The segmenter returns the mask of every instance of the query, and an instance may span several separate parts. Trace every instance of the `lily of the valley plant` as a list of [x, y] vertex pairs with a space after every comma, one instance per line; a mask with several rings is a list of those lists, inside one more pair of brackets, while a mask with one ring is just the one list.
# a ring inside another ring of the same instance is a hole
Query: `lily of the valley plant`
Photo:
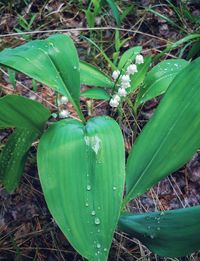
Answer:
[[[75, 249], [83, 256], [91, 261], [103, 261], [107, 259], [114, 232], [117, 228], [137, 238], [152, 251], [162, 256], [171, 257], [185, 256], [200, 248], [200, 206], [169, 211], [138, 214], [125, 212], [126, 204], [131, 200], [141, 195], [162, 179], [185, 164], [193, 155], [200, 146], [200, 75], [199, 71], [200, 63], [199, 58], [190, 63], [181, 59], [163, 61], [150, 70], [151, 57], [142, 58], [141, 47], [133, 47], [123, 54], [118, 64], [112, 64], [113, 71], [112, 78], [108, 77], [95, 67], [79, 60], [75, 47], [71, 39], [65, 35], [55, 35], [43, 40], [36, 40], [13, 49], [6, 49], [0, 53], [0, 65], [22, 72], [35, 80], [47, 85], [63, 96], [57, 103], [61, 107], [60, 118], [65, 118], [70, 116], [63, 106], [69, 101], [74, 107], [80, 120], [68, 118], [60, 120], [44, 130], [46, 122], [50, 116], [49, 110], [37, 102], [15, 95], [9, 95], [0, 99], [0, 128], [13, 128], [13, 132], [1, 153], [0, 160], [0, 178], [7, 191], [13, 191], [17, 186], [21, 177], [28, 150], [33, 142], [40, 138], [37, 156], [39, 176], [46, 201], [51, 214], [66, 237]], [[136, 89], [138, 94], [133, 107], [136, 113], [139, 105], [152, 98], [161, 94], [165, 94], [153, 116], [143, 129], [132, 148], [126, 162], [123, 137], [118, 123], [108, 116], [91, 117], [87, 122], [80, 107], [80, 95], [87, 97], [107, 100], [114, 110], [123, 102], [131, 102], [128, 95]], [[87, 90], [80, 94], [80, 83], [98, 87]]]

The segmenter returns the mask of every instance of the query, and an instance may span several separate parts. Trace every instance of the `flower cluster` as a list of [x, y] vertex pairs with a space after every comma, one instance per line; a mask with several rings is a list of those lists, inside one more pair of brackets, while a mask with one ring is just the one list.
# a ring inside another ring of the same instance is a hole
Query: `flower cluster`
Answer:
[[131, 86], [130, 81], [131, 83], [130, 75], [132, 75], [138, 72], [137, 68], [137, 64], [141, 64], [144, 63], [144, 59], [142, 55], [140, 54], [138, 54], [135, 59], [135, 64], [130, 64], [127, 68], [126, 73], [123, 75], [121, 75], [119, 70], [117, 70], [113, 71], [112, 76], [112, 78], [116, 81], [118, 81], [119, 78], [120, 84], [120, 85], [116, 94], [114, 94], [109, 103], [111, 107], [118, 107], [119, 103], [120, 103], [121, 97], [125, 97], [127, 94], [127, 93], [126, 89], [130, 87]]
[[[68, 110], [64, 109], [62, 109], [63, 105], [66, 105], [68, 102], [68, 98], [65, 96], [61, 96], [57, 101], [57, 103], [59, 107], [60, 111], [59, 112], [59, 117], [64, 119], [65, 118], [69, 117], [70, 113]], [[54, 113], [53, 116], [54, 117], [56, 118], [57, 116], [58, 115]]]

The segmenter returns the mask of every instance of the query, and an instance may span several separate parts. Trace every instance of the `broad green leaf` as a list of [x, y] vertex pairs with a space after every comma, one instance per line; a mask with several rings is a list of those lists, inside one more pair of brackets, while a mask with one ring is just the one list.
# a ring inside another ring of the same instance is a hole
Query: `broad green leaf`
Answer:
[[200, 207], [198, 206], [196, 207], [160, 212], [140, 214], [127, 213], [120, 216], [119, 222], [119, 228], [126, 233], [138, 239], [145, 245], [153, 252], [161, 256], [170, 257], [180, 257], [192, 254], [191, 253], [200, 249], [200, 219], [199, 221], [200, 213]]
[[142, 82], [143, 82], [147, 72], [151, 63], [151, 56], [147, 56], [144, 60], [144, 63], [142, 64], [137, 65], [138, 72], [132, 75], [131, 78], [131, 87], [127, 89], [128, 93], [131, 93], [132, 92], [139, 87]]
[[79, 61], [77, 53], [74, 45], [72, 40], [68, 36], [64, 35], [54, 35], [44, 40], [35, 40], [13, 49], [6, 49], [0, 53], [0, 64], [12, 68], [25, 74], [36, 80], [41, 82], [47, 85], [57, 91], [63, 95], [68, 97], [75, 107], [77, 111], [81, 114], [79, 106], [80, 88], [80, 82]]
[[134, 60], [137, 54], [139, 54], [141, 52], [142, 48], [141, 46], [137, 46], [133, 47], [124, 52], [123, 55], [122, 55], [118, 65], [118, 69], [121, 70], [123, 69], [125, 71], [129, 64], [131, 64]]
[[8, 191], [12, 191], [16, 188], [18, 184], [23, 171], [24, 166], [28, 151], [31, 146], [32, 142], [38, 138], [42, 131], [45, 123], [50, 116], [50, 112], [42, 105], [36, 102], [23, 97], [18, 96], [14, 95], [10, 95], [4, 97], [0, 99], [0, 128], [15, 128], [14, 132], [11, 135], [8, 140], [8, 141], [0, 155], [0, 179]]
[[147, 75], [143, 85], [138, 94], [136, 102], [136, 106], [140, 105], [140, 104], [145, 102], [162, 94], [165, 93], [168, 87], [178, 73], [185, 67], [189, 64], [188, 61], [181, 59], [170, 59], [161, 62], [154, 67], [153, 68]]
[[5, 187], [8, 192], [11, 192], [15, 190], [19, 184], [20, 180], [21, 177], [23, 173], [24, 167], [28, 154], [28, 152], [33, 142], [37, 139], [40, 134], [34, 130], [30, 129], [17, 128], [11, 135], [8, 140], [3, 150], [0, 154], [0, 180]]
[[81, 93], [81, 96], [88, 98], [100, 100], [109, 100], [111, 97], [109, 93], [103, 89], [99, 88], [92, 88], [90, 89], [89, 89]]
[[39, 175], [46, 201], [49, 209], [53, 217], [69, 241], [80, 254], [91, 261], [106, 260], [112, 240], [113, 234], [118, 221], [124, 186], [125, 170], [125, 162], [123, 138], [118, 124], [112, 119], [108, 117], [96, 117], [89, 120], [86, 125], [72, 119], [64, 120], [52, 125], [42, 137], [39, 145], [38, 156]]
[[81, 84], [83, 84], [91, 86], [98, 86], [108, 88], [113, 88], [114, 84], [114, 82], [106, 75], [102, 72], [96, 67], [88, 63], [81, 61], [80, 62], [80, 78]]
[[35, 101], [28, 99], [27, 98], [15, 95], [8, 95], [1, 98], [0, 99], [0, 128], [30, 128], [35, 130], [35, 132], [41, 132], [41, 125], [43, 128], [43, 126], [46, 121], [50, 116], [50, 114], [49, 110], [39, 103]]
[[127, 165], [126, 193], [127, 193], [124, 204], [133, 198], [139, 196], [160, 180], [182, 166], [189, 160], [200, 146], [200, 138], [199, 134], [200, 124], [200, 73], [199, 75], [200, 58], [198, 58], [182, 70], [175, 78], [170, 85], [168, 90], [150, 121], [147, 124], [137, 139], [129, 155]]

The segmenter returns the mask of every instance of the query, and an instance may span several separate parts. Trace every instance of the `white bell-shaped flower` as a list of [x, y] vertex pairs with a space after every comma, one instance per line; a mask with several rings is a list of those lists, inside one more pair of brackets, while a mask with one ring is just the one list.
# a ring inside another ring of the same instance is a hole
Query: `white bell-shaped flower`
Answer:
[[136, 64], [130, 64], [127, 68], [127, 72], [125, 72], [129, 75], [133, 74], [137, 72], [138, 72]]
[[117, 101], [117, 100], [112, 98], [109, 103], [110, 106], [115, 108], [118, 107], [119, 103], [119, 101]]
[[69, 103], [68, 102], [68, 98], [66, 96], [62, 96], [60, 99], [59, 98], [57, 102], [59, 106], [65, 104]]
[[130, 87], [131, 86], [130, 82], [122, 82], [121, 84], [121, 88], [124, 88], [125, 89]]
[[115, 81], [119, 76], [120, 74], [120, 71], [119, 70], [115, 70], [114, 72], [113, 70], [112, 77]]
[[123, 75], [121, 78], [121, 82], [122, 84], [127, 83], [128, 83], [132, 80], [130, 80], [130, 76], [128, 75]]
[[118, 103], [120, 100], [120, 96], [117, 94], [116, 93], [113, 97], [113, 99], [117, 101]]
[[59, 114], [60, 119], [61, 118], [65, 118], [69, 117], [70, 113], [68, 110], [61, 110]]
[[144, 63], [144, 59], [142, 55], [140, 54], [138, 54], [135, 59], [135, 63], [137, 64], [141, 64]]
[[127, 95], [127, 91], [123, 88], [119, 88], [118, 91], [118, 95], [122, 97], [125, 97]]

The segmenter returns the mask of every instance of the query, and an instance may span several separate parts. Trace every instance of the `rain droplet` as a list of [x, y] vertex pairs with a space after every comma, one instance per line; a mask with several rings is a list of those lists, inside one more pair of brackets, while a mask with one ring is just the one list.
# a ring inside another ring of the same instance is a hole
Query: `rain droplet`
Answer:
[[117, 189], [114, 185], [113, 188], [113, 190], [116, 190]]
[[74, 66], [73, 69], [76, 70], [77, 68], [77, 66]]
[[100, 223], [100, 219], [96, 217], [95, 220], [94, 224], [95, 223], [97, 225], [101, 224]]
[[87, 208], [89, 206], [88, 202], [86, 202], [85, 205]]
[[107, 248], [102, 249], [106, 252], [107, 250]]
[[93, 210], [91, 213], [92, 216], [93, 214], [93, 216], [97, 213]]
[[101, 245], [98, 243], [97, 242], [97, 247], [98, 249], [101, 248]]
[[87, 185], [87, 190], [90, 191], [91, 189], [91, 185]]

